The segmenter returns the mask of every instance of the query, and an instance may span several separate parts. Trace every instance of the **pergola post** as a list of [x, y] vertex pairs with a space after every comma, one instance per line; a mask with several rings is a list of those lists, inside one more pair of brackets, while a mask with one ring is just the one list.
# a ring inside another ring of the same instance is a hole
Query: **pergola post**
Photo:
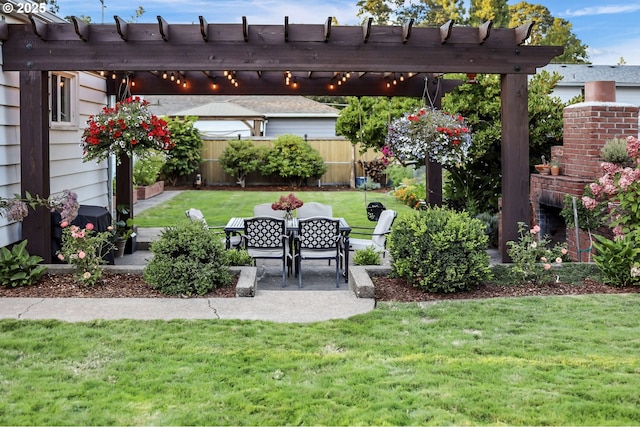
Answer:
[[[48, 73], [44, 71], [20, 71], [20, 143], [21, 173], [21, 196], [25, 197], [26, 192], [46, 198], [50, 195], [50, 174], [49, 129]], [[34, 211], [30, 211], [22, 223], [22, 238], [28, 240], [27, 249], [29, 253], [41, 256], [45, 263], [51, 263], [52, 258], [51, 235], [51, 214], [47, 209], [39, 208]]]
[[502, 74], [501, 79], [501, 99], [502, 145], [501, 149], [502, 177], [502, 232], [500, 236], [500, 245], [504, 249], [502, 253], [502, 262], [511, 262], [507, 252], [507, 241], [518, 241], [518, 222], [529, 223], [529, 143], [528, 108], [528, 95], [527, 76], [523, 74]]

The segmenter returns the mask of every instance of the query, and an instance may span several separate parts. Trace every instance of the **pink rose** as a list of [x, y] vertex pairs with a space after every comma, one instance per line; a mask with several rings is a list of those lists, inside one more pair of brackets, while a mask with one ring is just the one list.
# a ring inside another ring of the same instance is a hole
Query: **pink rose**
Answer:
[[544, 269], [547, 270], [549, 270], [551, 267], [551, 265], [547, 263], [544, 264]]
[[562, 254], [565, 255], [568, 253], [568, 252], [566, 248], [562, 248], [561, 251]]
[[91, 223], [87, 223], [86, 225], [86, 229], [91, 231], [92, 230], [94, 229], [94, 225]]
[[556, 263], [561, 264], [562, 262], [562, 258], [558, 257], [557, 257], [555, 261]]
[[63, 221], [60, 223], [60, 227], [62, 228], [66, 228], [69, 224], [69, 222], [67, 221]]
[[86, 253], [82, 250], [78, 252], [78, 258], [80, 259], [84, 259], [86, 257]]
[[57, 256], [58, 259], [62, 261], [64, 261], [64, 255], [60, 253]]

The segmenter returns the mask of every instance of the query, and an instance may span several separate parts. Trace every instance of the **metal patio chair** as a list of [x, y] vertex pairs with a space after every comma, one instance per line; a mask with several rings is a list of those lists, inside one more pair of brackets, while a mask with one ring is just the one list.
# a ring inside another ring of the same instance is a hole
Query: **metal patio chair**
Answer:
[[286, 224], [285, 219], [269, 217], [253, 217], [244, 220], [244, 229], [245, 233], [242, 237], [243, 243], [243, 247], [247, 250], [255, 265], [256, 259], [282, 259], [282, 287], [286, 286], [287, 267], [291, 265], [292, 259], [290, 249], [290, 242], [286, 232]]
[[296, 266], [296, 272], [298, 276], [298, 284], [301, 289], [302, 285], [302, 270], [301, 268], [302, 260], [315, 259], [335, 259], [336, 263], [336, 287], [339, 287], [340, 270], [342, 253], [342, 238], [339, 227], [340, 223], [339, 219], [316, 217], [299, 219], [298, 226], [298, 232], [295, 238], [294, 242]]

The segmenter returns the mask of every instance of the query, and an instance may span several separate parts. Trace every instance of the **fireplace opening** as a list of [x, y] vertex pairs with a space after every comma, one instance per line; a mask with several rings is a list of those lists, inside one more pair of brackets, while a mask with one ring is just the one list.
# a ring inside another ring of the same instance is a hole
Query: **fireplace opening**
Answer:
[[552, 244], [560, 244], [566, 242], [566, 224], [561, 214], [561, 208], [543, 204], [539, 204], [538, 213], [538, 224], [540, 228], [540, 236], [545, 236], [549, 238]]

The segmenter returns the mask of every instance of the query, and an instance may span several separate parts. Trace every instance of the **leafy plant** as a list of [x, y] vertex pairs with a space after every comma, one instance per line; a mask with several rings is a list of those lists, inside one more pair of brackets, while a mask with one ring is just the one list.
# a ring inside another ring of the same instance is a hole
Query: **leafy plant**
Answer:
[[255, 146], [251, 140], [229, 140], [227, 146], [221, 154], [219, 160], [222, 167], [225, 172], [235, 177], [239, 185], [244, 188], [246, 183], [246, 176], [250, 173], [258, 170], [260, 166], [263, 162], [266, 155], [267, 148], [263, 146]]
[[302, 137], [287, 134], [279, 137], [274, 141], [273, 146], [267, 153], [265, 160], [265, 164], [261, 167], [261, 172], [266, 175], [275, 175], [287, 180], [294, 186], [300, 186], [307, 178], [319, 178], [326, 172], [327, 168], [322, 158], [317, 151], [310, 146]]
[[148, 263], [144, 270], [144, 278], [153, 288], [170, 295], [203, 295], [215, 288], [229, 284], [232, 277], [227, 265], [227, 258], [223, 245], [215, 232], [205, 227], [198, 221], [183, 220], [174, 226], [168, 227], [163, 230], [159, 239], [152, 244], [150, 249], [154, 256]]
[[70, 225], [62, 223], [61, 225], [63, 229], [62, 240], [62, 247], [58, 254], [58, 259], [69, 263], [74, 266], [74, 278], [77, 282], [86, 286], [92, 286], [96, 284], [102, 276], [102, 270], [101, 265], [105, 263], [102, 256], [113, 249], [112, 236], [110, 232], [95, 232], [93, 224], [89, 223], [83, 229], [75, 225]]
[[46, 266], [40, 265], [43, 260], [41, 257], [29, 254], [26, 247], [28, 241], [25, 240], [13, 246], [11, 250], [4, 247], [0, 248], [0, 282], [6, 287], [30, 286], [39, 280], [46, 271]]
[[599, 235], [595, 235], [596, 240], [593, 244], [596, 251], [593, 257], [603, 276], [604, 282], [611, 285], [623, 287], [628, 285], [640, 283], [640, 231], [636, 229], [622, 236], [618, 237], [611, 240]]
[[412, 179], [414, 174], [414, 166], [405, 166], [398, 164], [390, 164], [385, 171], [389, 179], [394, 186], [398, 186], [406, 179]]
[[486, 234], [484, 224], [478, 220], [470, 218], [466, 212], [457, 212], [444, 208], [435, 207], [402, 216], [396, 220], [397, 224], [389, 235], [388, 246], [392, 259], [393, 272], [418, 287], [431, 292], [451, 292], [468, 289], [489, 277], [490, 273]]
[[485, 212], [475, 216], [475, 218], [479, 220], [485, 224], [485, 232], [488, 238], [488, 246], [492, 248], [498, 248], [498, 230], [499, 226], [498, 221], [498, 215]]
[[507, 252], [513, 262], [511, 269], [512, 276], [519, 284], [530, 283], [538, 284], [550, 282], [553, 277], [552, 266], [562, 264], [563, 260], [563, 256], [567, 254], [566, 248], [562, 245], [557, 245], [550, 249], [550, 240], [546, 237], [539, 237], [540, 227], [536, 225], [530, 229], [522, 222], [518, 222], [518, 228], [519, 238], [518, 242], [510, 241], [506, 243], [508, 247]]
[[627, 143], [626, 139], [618, 138], [612, 138], [614, 139], [607, 140], [601, 150], [600, 155], [603, 161], [612, 163], [624, 166], [631, 164], [631, 158], [628, 153], [627, 148]]
[[393, 192], [393, 196], [405, 204], [415, 209], [419, 209], [421, 201], [426, 199], [426, 184], [423, 182], [417, 183], [415, 179], [405, 179]]
[[354, 251], [353, 261], [355, 265], [381, 265], [380, 252], [372, 247], [367, 247], [367, 248]]
[[224, 264], [231, 266], [248, 266], [252, 265], [252, 259], [247, 251], [243, 249], [238, 249], [236, 250], [227, 250], [223, 252], [224, 256], [225, 256], [225, 260]]
[[133, 166], [133, 184], [137, 186], [146, 186], [154, 184], [158, 179], [166, 160], [165, 154], [157, 151], [156, 153], [150, 154], [147, 157], [136, 160]]
[[203, 143], [199, 132], [194, 124], [198, 117], [186, 116], [182, 119], [178, 117], [168, 120], [168, 127], [171, 132], [173, 141], [175, 145], [171, 150], [162, 169], [162, 177], [172, 185], [175, 185], [179, 178], [187, 176], [198, 171], [202, 160], [201, 151]]
[[372, 179], [375, 183], [386, 184], [385, 182], [386, 174], [387, 170], [388, 160], [384, 158], [376, 158], [369, 161], [359, 160], [358, 163], [362, 166], [364, 171], [366, 175]]

